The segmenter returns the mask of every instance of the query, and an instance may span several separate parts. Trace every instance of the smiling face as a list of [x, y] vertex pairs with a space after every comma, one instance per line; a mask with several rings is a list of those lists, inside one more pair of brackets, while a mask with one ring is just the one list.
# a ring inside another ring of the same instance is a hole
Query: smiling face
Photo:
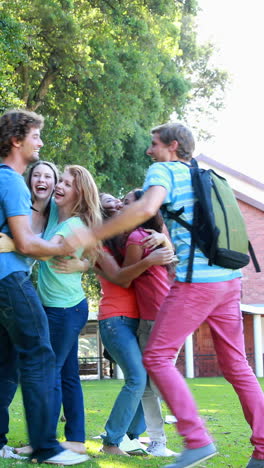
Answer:
[[49, 200], [52, 195], [54, 191], [55, 185], [55, 178], [53, 170], [48, 165], [44, 164], [37, 164], [32, 171], [30, 183], [32, 193], [35, 200]]
[[75, 179], [67, 169], [61, 176], [58, 183], [55, 188], [55, 201], [59, 208], [67, 209], [68, 212], [71, 213], [74, 206], [75, 206], [77, 199], [77, 193], [75, 185]]
[[33, 128], [35, 127], [31, 128], [26, 136], [22, 141], [17, 143], [20, 149], [20, 153], [24, 161], [27, 165], [33, 162], [38, 161], [39, 157], [39, 153], [40, 149], [43, 145], [43, 143], [40, 137], [40, 129], [38, 128]]
[[109, 216], [119, 211], [123, 206], [123, 204], [120, 199], [116, 198], [110, 194], [104, 193], [101, 197], [101, 204], [103, 208]]

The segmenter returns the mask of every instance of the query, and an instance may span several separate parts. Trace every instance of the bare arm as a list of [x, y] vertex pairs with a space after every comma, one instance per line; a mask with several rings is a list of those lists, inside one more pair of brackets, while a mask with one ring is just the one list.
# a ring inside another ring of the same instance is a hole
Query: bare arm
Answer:
[[[141, 260], [143, 255], [144, 250], [143, 246], [141, 246], [137, 244], [131, 244], [126, 247], [126, 251], [124, 260], [123, 265], [125, 266], [132, 265]], [[149, 257], [144, 257], [147, 258]]]
[[148, 256], [143, 259], [139, 258], [137, 262], [126, 265], [122, 267], [119, 266], [113, 256], [112, 256], [106, 252], [102, 253], [97, 261], [97, 262], [101, 269], [95, 269], [96, 273], [104, 277], [110, 281], [123, 287], [129, 287], [132, 281], [153, 265], [157, 265], [166, 264], [171, 262], [173, 257], [173, 252], [167, 249], [163, 248], [153, 251], [149, 256]]
[[[139, 244], [131, 244], [127, 246], [126, 251], [125, 258], [123, 264], [124, 265], [129, 266], [127, 265], [132, 265], [139, 261], [142, 257], [144, 250], [145, 247]], [[174, 251], [171, 247], [171, 243], [169, 248], [165, 247], [157, 249], [151, 252], [145, 259], [149, 258], [152, 254], [156, 253], [158, 256], [160, 251], [168, 252], [170, 256], [170, 260], [166, 262], [157, 262], [156, 265], [165, 265], [175, 261]]]
[[16, 216], [8, 218], [8, 222], [13, 238], [16, 248], [19, 252], [27, 256], [38, 258], [50, 256], [61, 255], [70, 255], [74, 253], [73, 247], [61, 240], [57, 243], [43, 240], [34, 234], [32, 230], [30, 225], [30, 221], [28, 216]]
[[169, 246], [167, 247], [172, 249], [175, 251], [175, 248], [172, 242], [169, 232], [165, 223], [163, 223], [162, 232], [166, 237], [170, 245], [170, 247]]
[[[152, 265], [157, 264], [166, 264], [171, 262], [172, 258], [172, 253], [166, 249], [160, 249], [157, 251], [153, 252], [146, 258], [141, 260], [137, 263], [127, 267], [120, 267], [112, 255], [107, 252], [103, 251], [99, 254], [97, 261], [98, 267], [93, 267], [94, 271], [99, 275], [102, 276], [113, 283], [125, 287], [129, 287], [132, 281]], [[52, 259], [52, 268], [58, 273], [86, 272], [91, 266], [88, 259], [80, 259], [73, 255], [71, 259], [65, 259], [61, 257], [56, 257]]]
[[165, 188], [161, 186], [154, 186], [149, 189], [142, 197], [141, 199], [133, 203], [123, 210], [118, 215], [118, 223], [116, 217], [110, 219], [101, 225], [94, 228], [93, 232], [97, 240], [102, 240], [123, 232], [128, 231], [139, 225], [156, 214], [162, 203], [165, 197], [167, 192]]
[[73, 236], [67, 239], [69, 243], [74, 246], [83, 246], [88, 249], [92, 248], [96, 245], [97, 241], [109, 238], [120, 233], [131, 230], [156, 214], [166, 196], [167, 192], [165, 188], [161, 186], [153, 186], [148, 189], [140, 199], [126, 208], [119, 214], [113, 217], [102, 224], [92, 229], [81, 228], [77, 230], [73, 231]]

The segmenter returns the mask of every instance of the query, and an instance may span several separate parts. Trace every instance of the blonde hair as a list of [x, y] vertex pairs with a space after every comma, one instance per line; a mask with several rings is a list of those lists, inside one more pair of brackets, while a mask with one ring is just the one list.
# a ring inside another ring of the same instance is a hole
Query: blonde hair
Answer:
[[83, 222], [90, 228], [96, 225], [102, 221], [101, 211], [101, 207], [98, 190], [92, 175], [87, 169], [81, 166], [77, 165], [69, 165], [64, 168], [64, 170], [69, 172], [74, 179], [75, 187], [77, 193], [76, 202], [73, 208], [72, 212], [72, 216], [76, 216], [80, 217]]
[[[79, 217], [87, 227], [91, 228], [96, 225], [101, 224], [102, 220], [101, 210], [101, 206], [98, 189], [91, 173], [84, 167], [77, 165], [69, 165], [64, 168], [64, 170], [69, 172], [74, 179], [75, 188], [77, 193], [76, 202], [72, 210], [71, 216]], [[97, 247], [89, 252], [89, 258], [92, 264], [94, 264], [102, 247], [100, 242]]]

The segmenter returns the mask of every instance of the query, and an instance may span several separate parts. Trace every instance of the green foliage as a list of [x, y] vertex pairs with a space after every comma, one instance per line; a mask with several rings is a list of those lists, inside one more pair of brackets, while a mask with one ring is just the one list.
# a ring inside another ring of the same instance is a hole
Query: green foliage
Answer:
[[45, 0], [5, 0], [0, 3], [0, 83], [1, 111], [13, 107], [25, 107], [43, 114], [47, 118], [43, 134], [45, 145], [42, 151], [42, 157], [53, 161], [61, 167], [65, 164], [76, 162], [88, 168], [95, 177], [99, 187], [107, 191], [125, 192], [136, 185], [141, 185], [148, 162], [144, 154], [147, 144], [149, 131], [152, 126], [168, 120], [173, 111], [180, 117], [185, 117], [196, 106], [203, 112], [220, 107], [226, 78], [224, 73], [209, 66], [212, 49], [197, 46], [194, 24], [197, 8], [197, 0]]
[[24, 39], [21, 26], [15, 19], [8, 16], [5, 11], [0, 9], [0, 96], [1, 94], [0, 109], [1, 112], [10, 107], [17, 107], [25, 105], [20, 97], [17, 88], [16, 70], [20, 62], [26, 59], [26, 57], [23, 51], [23, 43]]
[[[150, 140], [149, 131], [152, 126], [167, 121], [172, 113], [187, 120], [189, 116], [200, 124], [201, 116], [220, 108], [227, 79], [226, 73], [213, 67], [210, 62], [212, 46], [199, 47], [196, 42], [195, 19], [197, 8], [197, 0], [44, 0], [4, 0], [0, 4], [0, 111], [15, 107], [24, 107], [42, 113], [47, 120], [42, 134], [45, 144], [40, 156], [57, 164], [61, 170], [65, 164], [77, 163], [89, 168], [101, 190], [122, 196], [131, 189], [141, 185], [149, 162], [145, 152]], [[84, 288], [88, 296], [98, 300], [99, 293], [98, 283], [93, 273], [84, 276]]]
[[93, 270], [90, 270], [82, 276], [82, 286], [87, 298], [88, 298], [89, 302], [89, 311], [97, 314], [98, 310], [98, 304], [100, 297], [100, 284]]

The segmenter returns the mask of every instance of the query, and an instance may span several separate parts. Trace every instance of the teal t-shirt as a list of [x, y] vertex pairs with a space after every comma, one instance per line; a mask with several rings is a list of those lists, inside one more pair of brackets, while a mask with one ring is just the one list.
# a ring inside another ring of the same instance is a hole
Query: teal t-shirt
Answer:
[[[61, 308], [66, 307], [73, 307], [82, 301], [85, 297], [81, 281], [82, 273], [76, 272], [70, 274], [56, 273], [51, 267], [51, 260], [47, 261], [41, 261], [40, 264], [38, 276], [38, 293], [44, 306], [49, 307], [57, 307]], [[84, 224], [79, 217], [72, 217], [60, 223], [58, 221], [58, 212], [55, 203], [52, 203], [48, 224], [44, 234], [44, 239], [49, 240], [56, 235], [61, 235], [62, 237], [66, 237], [72, 232], [71, 228], [84, 226]], [[83, 252], [83, 249], [79, 249], [74, 253], [80, 258]]]
[[[2, 226], [1, 231], [12, 237], [8, 224], [8, 218], [19, 216], [30, 216], [31, 197], [28, 189], [22, 176], [11, 168], [3, 164], [0, 164], [1, 167], [0, 172], [0, 227]], [[29, 266], [27, 262], [27, 257], [15, 252], [0, 253], [0, 280], [11, 274], [20, 271], [29, 272]]]

